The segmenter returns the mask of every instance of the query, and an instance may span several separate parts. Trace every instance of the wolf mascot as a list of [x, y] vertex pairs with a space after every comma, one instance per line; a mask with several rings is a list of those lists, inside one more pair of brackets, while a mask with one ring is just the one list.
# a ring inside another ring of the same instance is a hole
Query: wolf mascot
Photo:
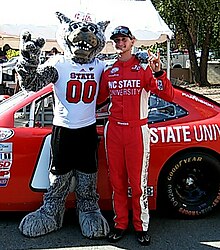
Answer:
[[61, 13], [57, 12], [56, 15], [61, 23], [58, 32], [57, 40], [64, 50], [64, 56], [58, 54], [44, 64], [40, 65], [39, 60], [40, 53], [45, 42], [43, 38], [33, 39], [28, 31], [22, 32], [21, 39], [20, 59], [17, 65], [17, 71], [21, 87], [29, 90], [36, 91], [49, 83], [53, 83], [55, 103], [52, 138], [51, 141], [51, 154], [52, 158], [50, 172], [50, 186], [44, 195], [43, 204], [39, 209], [25, 216], [19, 225], [19, 229], [24, 236], [33, 237], [41, 236], [61, 228], [62, 226], [65, 209], [65, 201], [75, 176], [76, 208], [82, 233], [85, 237], [92, 238], [96, 238], [105, 237], [109, 231], [109, 227], [107, 222], [101, 213], [98, 204], [98, 195], [96, 191], [97, 179], [97, 164], [96, 155], [98, 142], [95, 123], [95, 109], [100, 77], [104, 67], [104, 63], [94, 57], [104, 48], [105, 42], [104, 32], [109, 22], [100, 22], [96, 24], [91, 22], [77, 21], [71, 20]]

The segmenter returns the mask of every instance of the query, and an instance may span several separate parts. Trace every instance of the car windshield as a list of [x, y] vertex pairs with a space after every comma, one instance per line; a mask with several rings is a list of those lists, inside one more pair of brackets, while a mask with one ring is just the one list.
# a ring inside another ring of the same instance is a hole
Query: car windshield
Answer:
[[33, 94], [35, 92], [23, 90], [21, 91], [20, 91], [9, 98], [0, 103], [0, 113], [2, 113], [11, 108], [12, 107], [13, 107], [29, 96]]

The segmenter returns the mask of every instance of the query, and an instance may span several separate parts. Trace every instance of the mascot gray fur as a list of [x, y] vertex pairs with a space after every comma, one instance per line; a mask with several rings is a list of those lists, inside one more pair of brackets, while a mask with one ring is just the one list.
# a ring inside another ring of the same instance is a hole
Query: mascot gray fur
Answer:
[[[35, 237], [47, 234], [57, 230], [62, 227], [65, 208], [65, 204], [66, 198], [70, 191], [74, 177], [75, 177], [76, 208], [79, 219], [80, 226], [83, 236], [91, 239], [105, 237], [109, 231], [108, 223], [101, 213], [98, 204], [98, 195], [96, 191], [97, 183], [97, 171], [94, 173], [86, 173], [76, 170], [72, 170], [64, 174], [56, 174], [50, 173], [50, 186], [44, 195], [43, 204], [39, 209], [26, 215], [20, 223], [19, 228], [22, 234], [28, 237]], [[67, 58], [75, 64], [86, 65], [91, 63], [95, 60], [99, 60], [95, 56], [104, 48], [105, 42], [104, 32], [109, 22], [90, 23], [72, 20], [61, 13], [57, 11], [56, 15], [61, 23], [58, 32], [57, 40], [64, 50], [64, 56], [58, 55], [61, 67], [63, 58]], [[45, 42], [44, 38], [32, 39], [28, 30], [21, 34], [20, 57], [17, 67], [17, 71], [21, 88], [32, 91], [36, 91], [50, 83], [54, 83], [55, 86], [60, 76], [60, 72], [57, 68], [50, 64], [50, 60], [44, 64], [40, 65], [40, 61], [39, 57]], [[99, 70], [99, 80], [102, 70]], [[80, 112], [76, 108], [75, 112]]]

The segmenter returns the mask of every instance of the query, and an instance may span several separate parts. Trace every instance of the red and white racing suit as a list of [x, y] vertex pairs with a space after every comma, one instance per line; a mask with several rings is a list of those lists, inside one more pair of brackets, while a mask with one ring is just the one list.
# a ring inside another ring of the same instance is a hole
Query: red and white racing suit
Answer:
[[113, 204], [115, 215], [114, 219], [116, 228], [127, 229], [128, 225], [128, 186], [130, 185], [132, 192], [133, 225], [136, 231], [148, 231], [149, 218], [147, 192], [147, 182], [150, 147], [150, 132], [147, 124], [148, 110], [148, 100], [150, 95], [150, 91], [156, 94], [160, 97], [168, 101], [173, 99], [174, 92], [171, 83], [167, 78], [165, 72], [155, 79], [149, 66], [145, 70], [140, 64], [139, 60], [134, 56], [127, 62], [117, 61], [103, 73], [100, 85], [100, 90], [98, 98], [98, 103], [102, 103], [109, 95], [111, 102], [109, 108], [110, 113], [108, 122], [105, 128], [106, 149], [109, 168], [110, 179], [113, 190]]

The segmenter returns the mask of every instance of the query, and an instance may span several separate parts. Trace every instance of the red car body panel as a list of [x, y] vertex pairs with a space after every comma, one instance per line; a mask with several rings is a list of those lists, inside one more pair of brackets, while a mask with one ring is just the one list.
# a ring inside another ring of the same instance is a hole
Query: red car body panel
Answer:
[[[31, 185], [36, 170], [46, 138], [51, 134], [51, 126], [19, 127], [15, 127], [15, 113], [31, 102], [40, 98], [46, 94], [52, 92], [52, 85], [49, 85], [35, 93], [26, 93], [26, 98], [22, 98], [20, 102], [12, 103], [13, 96], [4, 102], [9, 103], [7, 110], [2, 111], [0, 106], [0, 195], [0, 211], [30, 211], [39, 207], [42, 201], [42, 195], [46, 189], [36, 189]], [[166, 119], [166, 120], [149, 124], [151, 132], [151, 151], [148, 182], [149, 190], [149, 209], [154, 210], [157, 206], [157, 198], [158, 182], [161, 171], [168, 161], [185, 150], [193, 150], [193, 148], [200, 148], [208, 150], [214, 154], [219, 156], [220, 150], [219, 144], [220, 140], [220, 106], [214, 102], [196, 94], [183, 89], [175, 88], [175, 97], [172, 103], [176, 103], [181, 107], [186, 110], [186, 114], [175, 119]], [[104, 125], [97, 125], [97, 130], [100, 138], [99, 149], [98, 192], [100, 195], [100, 205], [101, 209], [112, 209], [111, 197], [112, 195], [111, 188], [108, 177], [108, 168], [105, 153], [103, 132], [104, 130]], [[74, 207], [75, 203], [74, 194], [70, 194], [67, 201], [67, 207]], [[190, 161], [194, 159], [184, 159]]]

